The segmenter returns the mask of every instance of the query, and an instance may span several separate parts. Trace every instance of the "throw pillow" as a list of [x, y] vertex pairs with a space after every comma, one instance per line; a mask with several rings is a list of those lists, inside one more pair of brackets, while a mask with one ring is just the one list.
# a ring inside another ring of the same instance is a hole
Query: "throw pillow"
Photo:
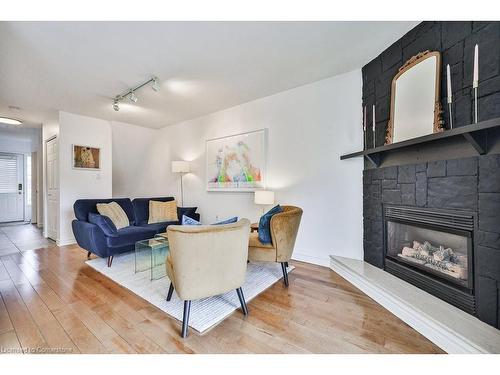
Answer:
[[181, 224], [184, 225], [201, 225], [201, 223], [200, 222], [189, 217], [185, 215], [183, 215]]
[[148, 224], [164, 222], [179, 221], [177, 213], [177, 205], [175, 200], [164, 202], [149, 200], [149, 217]]
[[236, 223], [238, 221], [238, 217], [233, 217], [231, 218], [211, 224], [214, 225], [221, 225], [225, 224]]
[[117, 230], [116, 226], [114, 224], [110, 218], [106, 216], [94, 213], [89, 213], [89, 222], [96, 225], [103, 231], [106, 236], [116, 236]]
[[97, 211], [102, 215], [107, 216], [112, 222], [115, 226], [117, 230], [126, 227], [130, 226], [129, 220], [125, 212], [119, 204], [115, 202], [111, 202], [106, 204], [104, 203], [100, 203], [96, 204]]
[[259, 223], [258, 234], [258, 238], [260, 242], [264, 244], [268, 244], [272, 243], [270, 228], [270, 224], [272, 216], [283, 211], [279, 204], [270, 210], [261, 217]]

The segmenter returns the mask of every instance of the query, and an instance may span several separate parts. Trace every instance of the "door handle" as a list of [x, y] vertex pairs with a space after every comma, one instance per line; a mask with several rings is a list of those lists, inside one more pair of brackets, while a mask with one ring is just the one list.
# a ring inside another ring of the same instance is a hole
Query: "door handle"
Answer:
[[18, 185], [18, 190], [21, 191], [22, 191], [23, 187], [23, 185], [24, 184], [20, 183]]

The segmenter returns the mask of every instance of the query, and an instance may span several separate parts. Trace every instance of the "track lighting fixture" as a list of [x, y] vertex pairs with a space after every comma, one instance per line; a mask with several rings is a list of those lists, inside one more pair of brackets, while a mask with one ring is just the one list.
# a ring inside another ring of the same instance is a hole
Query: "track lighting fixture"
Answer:
[[153, 82], [152, 89], [157, 92], [160, 90], [159, 84], [158, 83], [158, 79], [157, 77], [153, 77]]
[[115, 96], [113, 100], [113, 108], [116, 112], [120, 110], [119, 106], [119, 102], [123, 100], [128, 97], [131, 102], [136, 103], [138, 99], [135, 93], [137, 90], [145, 86], [150, 83], [152, 83], [152, 89], [157, 93], [160, 89], [158, 77], [154, 76], [142, 84], [141, 84], [131, 89], [120, 95]]

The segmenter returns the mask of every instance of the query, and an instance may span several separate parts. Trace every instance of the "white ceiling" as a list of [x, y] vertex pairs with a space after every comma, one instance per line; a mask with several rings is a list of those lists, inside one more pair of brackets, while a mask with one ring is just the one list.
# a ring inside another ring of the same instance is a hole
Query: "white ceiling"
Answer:
[[[331, 76], [360, 68], [418, 23], [416, 22], [0, 22], [0, 115], [20, 117], [32, 125], [56, 117], [59, 110], [154, 128], [159, 128], [210, 113]], [[111, 98], [149, 78], [153, 74], [160, 78], [162, 90], [157, 94], [147, 86], [136, 93], [140, 100], [136, 104], [124, 103], [119, 113], [112, 110]], [[8, 105], [21, 107], [21, 111], [13, 114]]]

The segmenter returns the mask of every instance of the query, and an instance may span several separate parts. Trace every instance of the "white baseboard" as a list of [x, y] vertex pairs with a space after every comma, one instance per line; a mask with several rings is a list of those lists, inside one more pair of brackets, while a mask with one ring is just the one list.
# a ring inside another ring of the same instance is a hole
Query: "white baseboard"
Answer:
[[329, 267], [330, 267], [330, 261], [328, 257], [327, 258], [323, 258], [312, 256], [306, 254], [294, 252], [291, 259], [295, 260], [322, 266]]
[[69, 245], [76, 244], [76, 239], [74, 238], [70, 238], [66, 239], [60, 239], [56, 241], [56, 244], [59, 246], [65, 246]]
[[448, 353], [500, 353], [500, 330], [490, 326], [469, 314], [378, 268], [363, 261], [331, 256], [331, 263], [330, 268], [369, 296], [424, 336]]

